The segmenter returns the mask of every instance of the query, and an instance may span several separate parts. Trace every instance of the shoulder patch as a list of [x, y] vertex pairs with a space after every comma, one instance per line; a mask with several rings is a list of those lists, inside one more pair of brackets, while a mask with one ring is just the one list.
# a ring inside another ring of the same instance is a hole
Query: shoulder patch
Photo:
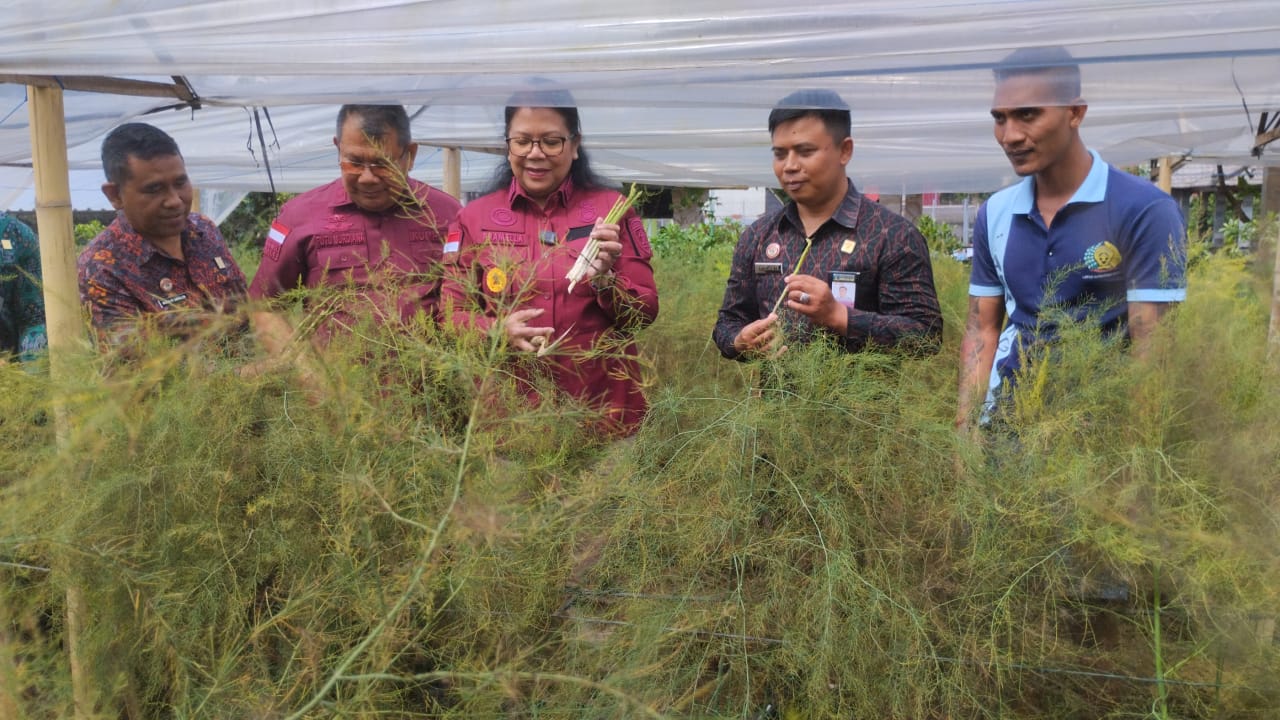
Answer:
[[283, 243], [291, 228], [284, 225], [277, 220], [271, 223], [270, 229], [267, 237], [269, 241], [278, 245]]
[[648, 258], [652, 257], [652, 249], [649, 243], [643, 222], [639, 217], [633, 215], [628, 221], [627, 226], [638, 253], [641, 258]]
[[445, 241], [443, 251], [446, 253], [456, 253], [460, 250], [461, 230], [456, 228], [449, 231]]

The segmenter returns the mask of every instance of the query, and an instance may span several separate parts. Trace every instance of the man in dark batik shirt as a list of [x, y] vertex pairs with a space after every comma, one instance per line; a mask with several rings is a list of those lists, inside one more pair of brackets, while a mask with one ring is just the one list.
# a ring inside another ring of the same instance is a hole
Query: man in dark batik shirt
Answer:
[[[806, 342], [817, 333], [829, 333], [846, 351], [858, 351], [869, 345], [936, 351], [940, 343], [942, 320], [925, 239], [911, 223], [860, 195], [844, 171], [852, 156], [851, 119], [848, 107], [835, 92], [803, 89], [781, 100], [769, 116], [775, 174], [791, 200], [783, 208], [763, 216], [744, 231], [736, 247], [722, 306], [712, 336], [725, 358], [744, 359], [782, 351], [777, 341]], [[781, 318], [774, 308], [785, 292]], [[806, 238], [812, 238], [812, 246], [805, 256]]]
[[200, 326], [198, 320], [177, 310], [228, 311], [247, 294], [247, 281], [231, 255], [215, 224], [208, 218], [191, 211], [193, 189], [178, 147], [171, 137], [154, 126], [132, 122], [114, 129], [103, 142], [102, 157], [107, 181], [101, 188], [118, 213], [116, 220], [90, 243], [77, 260], [80, 300], [88, 307], [92, 324], [101, 339], [109, 342], [140, 315], [165, 314], [165, 329], [181, 334]]
[[47, 347], [43, 293], [40, 286], [41, 268], [38, 243], [35, 235], [27, 225], [8, 215], [0, 212], [0, 364], [13, 355], [24, 361], [31, 360]]

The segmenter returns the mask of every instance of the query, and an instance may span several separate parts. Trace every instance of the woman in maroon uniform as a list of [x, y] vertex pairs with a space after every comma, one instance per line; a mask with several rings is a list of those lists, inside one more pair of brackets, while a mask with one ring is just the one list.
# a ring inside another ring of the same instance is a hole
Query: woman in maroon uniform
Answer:
[[[504, 112], [508, 161], [501, 166], [487, 194], [465, 206], [451, 227], [445, 246], [446, 275], [440, 300], [448, 321], [460, 327], [501, 328], [512, 351], [527, 354], [521, 375], [533, 400], [538, 401], [531, 374], [548, 373], [560, 391], [602, 411], [606, 433], [620, 435], [634, 434], [646, 411], [633, 333], [657, 318], [658, 300], [650, 261], [652, 253], [641, 219], [631, 210], [615, 225], [603, 221], [621, 195], [592, 172], [582, 141], [578, 112], [568, 91], [542, 91], [515, 96]], [[566, 276], [591, 237], [597, 240], [599, 249], [582, 279], [571, 288]]]

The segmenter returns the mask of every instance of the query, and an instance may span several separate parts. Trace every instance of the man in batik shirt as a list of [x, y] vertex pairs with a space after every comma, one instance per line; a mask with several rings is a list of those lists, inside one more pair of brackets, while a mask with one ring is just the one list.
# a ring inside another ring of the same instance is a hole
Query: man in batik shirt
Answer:
[[[220, 312], [231, 310], [247, 293], [246, 277], [237, 266], [215, 224], [208, 218], [191, 211], [193, 189], [177, 145], [169, 135], [149, 124], [129, 123], [114, 129], [103, 142], [102, 159], [107, 181], [101, 188], [117, 212], [117, 218], [83, 250], [78, 261], [78, 278], [81, 301], [88, 307], [92, 324], [102, 340], [112, 339], [141, 315], [164, 314], [179, 318], [178, 310]], [[187, 328], [191, 324], [183, 319], [177, 323]]]
[[744, 231], [736, 247], [722, 305], [712, 336], [725, 358], [743, 359], [776, 353], [785, 347], [777, 344], [784, 334], [788, 342], [804, 342], [824, 333], [850, 353], [871, 345], [884, 348], [902, 346], [936, 352], [943, 328], [926, 241], [910, 222], [860, 195], [845, 173], [852, 155], [851, 118], [848, 107], [835, 92], [803, 89], [781, 100], [769, 117], [775, 175], [792, 200], [780, 209], [765, 215]]

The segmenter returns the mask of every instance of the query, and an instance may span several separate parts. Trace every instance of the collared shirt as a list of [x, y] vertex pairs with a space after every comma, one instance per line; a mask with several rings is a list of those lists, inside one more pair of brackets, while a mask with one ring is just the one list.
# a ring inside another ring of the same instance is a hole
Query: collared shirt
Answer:
[[1093, 162], [1087, 177], [1065, 206], [1054, 215], [1051, 228], [1046, 226], [1035, 202], [1034, 177], [1030, 177], [993, 195], [978, 211], [974, 234], [974, 252], [969, 294], [976, 297], [1003, 297], [1009, 322], [1000, 338], [990, 379], [988, 411], [1003, 380], [1011, 380], [1018, 369], [1020, 351], [1031, 343], [1052, 341], [1057, 327], [1043, 311], [1052, 308], [1079, 322], [1095, 316], [1102, 332], [1124, 331], [1127, 317], [1127, 302], [1179, 302], [1185, 299], [1186, 229], [1176, 201], [1149, 182], [1106, 164], [1096, 152], [1091, 151]]
[[[797, 273], [796, 264], [804, 253], [806, 237], [795, 201], [757, 220], [743, 232], [736, 247], [718, 319], [713, 330], [713, 339], [725, 358], [740, 358], [732, 342], [746, 325], [769, 315], [785, 287], [784, 277], [791, 274], [809, 274], [833, 286], [833, 295], [852, 286], [853, 306], [848, 309], [847, 333], [837, 341], [848, 351], [859, 351], [870, 343], [888, 348], [911, 340], [920, 341], [922, 347], [936, 349], [942, 330], [942, 318], [933, 280], [928, 248], [923, 236], [909, 221], [860, 195], [850, 180], [846, 195], [832, 216], [814, 233], [811, 251]], [[778, 314], [790, 342], [810, 340], [815, 332], [830, 332], [782, 305]]]
[[34, 233], [28, 226], [11, 216], [0, 213], [0, 357], [6, 354], [15, 354], [22, 360], [30, 360], [47, 346], [43, 293], [40, 287], [41, 269], [38, 241]]
[[[607, 431], [626, 435], [638, 428], [646, 409], [633, 333], [658, 317], [658, 296], [650, 263], [652, 252], [641, 219], [632, 209], [619, 221], [622, 252], [614, 267], [615, 277], [610, 288], [598, 291], [585, 281], [577, 283], [570, 292], [565, 276], [581, 252], [597, 219], [607, 215], [620, 194], [606, 188], [578, 189], [567, 179], [540, 208], [513, 180], [509, 189], [489, 194], [466, 205], [450, 231], [446, 263], [449, 268], [441, 296], [455, 326], [488, 329], [516, 310], [541, 309], [545, 312], [528, 323], [555, 328], [551, 341], [564, 337], [556, 351], [541, 358], [540, 369], [549, 373], [560, 391], [605, 410]], [[527, 387], [531, 399], [538, 399], [531, 385]]]
[[189, 308], [230, 311], [247, 292], [246, 279], [232, 257], [216, 225], [207, 217], [192, 212], [182, 235], [183, 261], [164, 254], [133, 229], [123, 214], [118, 212], [116, 219], [88, 245], [77, 260], [80, 301], [89, 308], [92, 325], [100, 331], [139, 315]]
[[381, 212], [367, 212], [351, 201], [340, 179], [302, 194], [285, 203], [264, 244], [263, 258], [250, 287], [250, 295], [257, 299], [273, 297], [299, 287], [353, 287], [359, 290], [359, 309], [349, 304], [335, 318], [338, 323], [353, 321], [345, 315], [364, 316], [371, 314], [380, 321], [392, 318], [408, 321], [419, 311], [434, 315], [439, 285], [439, 270], [444, 234], [461, 207], [450, 195], [411, 178], [409, 184], [421, 206], [407, 209], [398, 205]]

